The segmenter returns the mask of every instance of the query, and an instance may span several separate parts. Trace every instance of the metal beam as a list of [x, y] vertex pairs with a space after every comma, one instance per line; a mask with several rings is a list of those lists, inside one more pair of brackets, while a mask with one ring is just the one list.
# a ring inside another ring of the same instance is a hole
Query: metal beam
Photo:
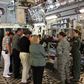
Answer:
[[77, 3], [67, 6], [65, 6], [61, 8], [59, 8], [50, 12], [46, 13], [46, 17], [47, 16], [54, 14], [65, 12], [71, 10], [72, 10], [76, 8], [84, 7], [84, 0], [83, 2]]

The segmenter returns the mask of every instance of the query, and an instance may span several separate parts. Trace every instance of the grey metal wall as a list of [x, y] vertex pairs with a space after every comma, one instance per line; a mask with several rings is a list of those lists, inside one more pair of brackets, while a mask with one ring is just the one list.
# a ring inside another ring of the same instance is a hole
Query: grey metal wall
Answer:
[[15, 10], [10, 10], [11, 8], [10, 9], [8, 8], [9, 4], [7, 3], [1, 3], [1, 0], [0, 3], [0, 8], [3, 8], [4, 10], [4, 15], [1, 15], [0, 18], [0, 23], [16, 23], [16, 15]]

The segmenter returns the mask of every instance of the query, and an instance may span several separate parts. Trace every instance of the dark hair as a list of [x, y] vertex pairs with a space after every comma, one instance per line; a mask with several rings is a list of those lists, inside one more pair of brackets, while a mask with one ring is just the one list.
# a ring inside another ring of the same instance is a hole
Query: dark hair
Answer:
[[73, 31], [75, 32], [80, 36], [81, 36], [81, 32], [78, 30], [74, 29]]
[[27, 34], [31, 35], [33, 33], [31, 31], [27, 29], [23, 29], [23, 34], [27, 35]]
[[14, 35], [14, 33], [13, 32], [9, 32], [9, 35]]
[[40, 39], [41, 37], [40, 33], [39, 35], [38, 35]]
[[22, 30], [22, 28], [18, 28], [16, 31], [16, 34], [17, 32]]
[[64, 37], [67, 35], [63, 32], [61, 32], [58, 34]]
[[23, 34], [27, 35], [29, 33], [25, 30], [24, 29]]

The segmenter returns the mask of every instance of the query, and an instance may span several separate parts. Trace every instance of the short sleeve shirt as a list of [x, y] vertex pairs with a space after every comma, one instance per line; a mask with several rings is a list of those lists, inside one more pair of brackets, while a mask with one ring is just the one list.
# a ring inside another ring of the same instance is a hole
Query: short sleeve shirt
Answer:
[[20, 36], [16, 34], [17, 35], [14, 35], [12, 43], [12, 49], [16, 49], [16, 50], [20, 51], [19, 44], [20, 40]]
[[10, 37], [9, 36], [5, 36], [3, 39], [2, 44], [2, 50], [7, 50], [6, 45], [9, 44], [10, 44]]

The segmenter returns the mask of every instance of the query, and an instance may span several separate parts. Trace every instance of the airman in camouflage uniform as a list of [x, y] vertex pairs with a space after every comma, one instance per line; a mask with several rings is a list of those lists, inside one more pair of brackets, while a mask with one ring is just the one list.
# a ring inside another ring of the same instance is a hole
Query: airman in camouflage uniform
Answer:
[[75, 83], [74, 84], [76, 84], [76, 82], [78, 82], [80, 78], [80, 70], [81, 64], [80, 66], [81, 59], [81, 55], [80, 50], [81, 42], [79, 37], [80, 33], [78, 30], [75, 30], [73, 31], [74, 37], [72, 41], [72, 47], [71, 52], [73, 59], [73, 68], [72, 66], [73, 70], [73, 78]]
[[61, 35], [61, 38], [58, 44], [57, 51], [57, 56], [58, 54], [57, 61], [57, 68], [60, 75], [60, 77], [62, 84], [66, 84], [66, 82], [64, 81], [69, 80], [70, 76], [70, 70], [69, 66], [70, 56], [69, 57], [70, 49], [70, 45], [68, 41], [66, 40], [65, 35], [63, 32], [59, 33], [59, 39]]

